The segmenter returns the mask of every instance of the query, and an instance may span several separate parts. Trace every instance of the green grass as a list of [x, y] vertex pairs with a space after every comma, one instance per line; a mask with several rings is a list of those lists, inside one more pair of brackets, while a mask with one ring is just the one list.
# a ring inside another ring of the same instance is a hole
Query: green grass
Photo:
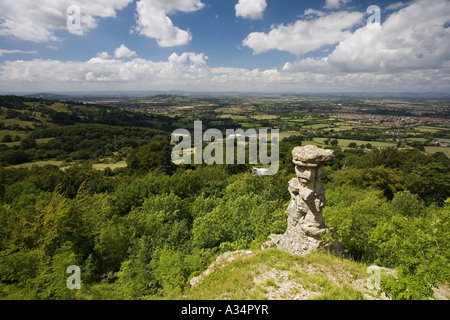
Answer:
[[216, 109], [213, 111], [217, 113], [230, 114], [235, 114], [242, 115], [243, 113], [247, 113], [255, 110], [255, 107], [251, 106], [237, 106], [235, 107], [225, 107]]
[[3, 117], [4, 118], [0, 118], [0, 120], [5, 126], [10, 127], [14, 125], [16, 125], [24, 129], [28, 127], [32, 129], [34, 128], [34, 122], [32, 121], [24, 121], [17, 119], [6, 119]]
[[296, 136], [301, 135], [300, 133], [284, 132], [280, 132], [280, 137], [279, 135], [280, 141], [284, 139], [284, 138], [288, 138], [292, 136]]
[[221, 119], [231, 119], [235, 121], [239, 121], [246, 120], [249, 118], [247, 116], [235, 115], [229, 114], [225, 114], [220, 116]]
[[109, 167], [110, 169], [114, 170], [118, 168], [122, 168], [127, 167], [127, 165], [126, 161], [119, 161], [121, 162], [113, 163], [114, 164], [107, 163], [103, 163], [93, 164], [93, 168], [97, 170], [103, 171], [107, 168]]
[[17, 135], [23, 139], [27, 137], [30, 133], [31, 132], [23, 131], [5, 130], [0, 130], [0, 142], [2, 138], [3, 139], [4, 136], [9, 135], [14, 139], [15, 136]]
[[66, 104], [58, 102], [57, 102], [50, 106], [49, 107], [49, 108], [57, 112], [69, 112], [69, 110]]
[[420, 127], [416, 127], [415, 129], [422, 132], [429, 133], [435, 133], [442, 129], [440, 128], [428, 126], [418, 126]]
[[[310, 295], [310, 299], [329, 300], [359, 300], [364, 299], [364, 293], [376, 297], [377, 293], [366, 288], [357, 287], [356, 282], [367, 281], [366, 265], [324, 253], [314, 253], [304, 257], [296, 256], [277, 250], [256, 251], [254, 256], [239, 258], [224, 266], [218, 267], [196, 287], [186, 290], [179, 299], [198, 300], [221, 300], [225, 299], [238, 300], [267, 300], [269, 292], [280, 294], [281, 299], [291, 299], [299, 292]], [[266, 279], [258, 282], [257, 279]]]
[[312, 299], [315, 300], [364, 300], [364, 297], [362, 293], [351, 288], [347, 286], [341, 287], [332, 286], [329, 282], [325, 282], [321, 287], [323, 293], [319, 296]]
[[425, 142], [428, 140], [425, 138], [407, 138], [407, 140], [415, 141], [420, 142]]
[[9, 168], [31, 168], [34, 166], [42, 167], [46, 165], [48, 165], [59, 166], [63, 164], [63, 161], [49, 160], [45, 160], [47, 161], [39, 161], [26, 163], [12, 166]]
[[261, 124], [255, 123], [240, 123], [240, 125], [241, 125], [243, 129], [254, 128], [260, 128], [261, 126]]
[[39, 139], [36, 139], [36, 143], [39, 145], [46, 144], [50, 141], [54, 139], [55, 138], [43, 138]]
[[446, 156], [450, 158], [450, 148], [448, 147], [425, 147], [425, 151], [430, 154], [433, 154], [437, 152], [443, 152]]
[[[358, 140], [342, 139], [338, 139], [339, 145], [337, 146], [343, 147], [347, 147], [351, 143], [355, 143], [359, 146], [362, 144], [366, 145], [366, 144], [370, 143], [373, 147], [377, 148], [384, 147], [391, 147], [396, 146], [396, 143], [392, 142], [388, 142], [368, 141]], [[320, 146], [325, 146], [325, 145], [324, 141], [329, 139], [323, 138], [314, 138], [313, 142], [319, 145]]]
[[286, 122], [287, 123], [302, 123], [312, 120], [310, 119], [293, 119], [286, 117], [282, 117], [281, 120]]
[[304, 129], [315, 129], [313, 130], [322, 129], [329, 128], [332, 126], [329, 124], [316, 124], [312, 125], [309, 125], [301, 127]]
[[20, 141], [17, 141], [13, 142], [0, 142], [0, 144], [4, 144], [5, 145], [9, 148], [13, 148], [12, 147], [20, 145]]
[[345, 131], [349, 131], [353, 129], [355, 127], [347, 126], [339, 126], [337, 127], [329, 127], [324, 130], [328, 131], [333, 130], [336, 132]]
[[[26, 163], [12, 166], [9, 167], [12, 168], [31, 168], [34, 166], [42, 167], [46, 165], [51, 165], [61, 167], [65, 161], [47, 160], [45, 161], [39, 161]], [[115, 163], [96, 163], [92, 165], [93, 169], [101, 171], [103, 171], [108, 167], [114, 170], [118, 168], [122, 168], [127, 167], [127, 165], [126, 160]]]
[[254, 119], [257, 120], [275, 120], [279, 118], [279, 116], [273, 115], [256, 115], [251, 117]]
[[[20, 143], [23, 139], [27, 138], [27, 135], [23, 134], [22, 137], [20, 134], [21, 139], [20, 141], [16, 141], [5, 143], [1, 142], [0, 144], [4, 144], [10, 148], [16, 146], [20, 145]], [[42, 145], [47, 143], [54, 138], [42, 138], [40, 139], [36, 139], [36, 143], [39, 145]], [[11, 133], [11, 135], [14, 140], [15, 135], [12, 135]]]

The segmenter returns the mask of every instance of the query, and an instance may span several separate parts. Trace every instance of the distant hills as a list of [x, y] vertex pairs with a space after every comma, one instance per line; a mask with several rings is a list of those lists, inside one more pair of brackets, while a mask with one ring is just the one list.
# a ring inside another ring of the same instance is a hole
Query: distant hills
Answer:
[[25, 97], [42, 99], [49, 100], [70, 100], [74, 99], [74, 96], [70, 95], [57, 94], [51, 93], [33, 93], [35, 94], [30, 94], [24, 95]]
[[432, 100], [450, 99], [450, 93], [444, 92], [404, 92], [394, 93], [372, 92], [362, 92], [322, 93], [305, 93], [291, 92], [283, 93], [231, 92], [195, 92], [173, 91], [111, 91], [107, 92], [71, 92], [49, 93], [13, 93], [17, 95], [34, 98], [40, 98], [50, 100], [60, 100], [64, 101], [71, 100], [91, 100], [101, 98], [130, 98], [145, 97], [159, 95], [183, 95], [194, 96], [198, 95], [205, 96], [221, 96], [236, 95], [261, 97], [262, 96], [288, 96], [311, 97], [341, 98], [360, 99], [409, 99]]

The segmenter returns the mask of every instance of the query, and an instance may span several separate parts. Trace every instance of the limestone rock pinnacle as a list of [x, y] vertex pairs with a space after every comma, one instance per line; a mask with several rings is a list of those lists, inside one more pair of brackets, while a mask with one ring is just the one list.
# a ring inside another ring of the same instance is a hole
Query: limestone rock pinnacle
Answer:
[[325, 189], [320, 180], [324, 173], [324, 168], [325, 162], [332, 160], [335, 156], [333, 150], [325, 150], [315, 146], [309, 145], [307, 146], [294, 148], [292, 153], [295, 166], [296, 177], [289, 181], [289, 191], [291, 195], [291, 201], [286, 211], [288, 225], [285, 234], [281, 235], [270, 235], [270, 240], [263, 245], [263, 248], [277, 248], [293, 254], [304, 255], [321, 249], [336, 251], [343, 254], [342, 246], [338, 243], [329, 244], [321, 239], [321, 235], [325, 234], [328, 230], [324, 222], [322, 211], [325, 205]]

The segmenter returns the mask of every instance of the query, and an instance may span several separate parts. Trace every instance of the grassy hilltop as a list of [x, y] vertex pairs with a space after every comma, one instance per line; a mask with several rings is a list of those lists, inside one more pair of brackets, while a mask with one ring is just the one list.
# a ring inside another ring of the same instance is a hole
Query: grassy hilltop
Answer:
[[[179, 298], [184, 299], [225, 299], [238, 300], [243, 299], [268, 300], [306, 300], [310, 299], [323, 300], [339, 300], [386, 299], [385, 295], [377, 290], [372, 290], [367, 287], [367, 279], [371, 276], [367, 272], [368, 265], [340, 258], [332, 255], [321, 253], [310, 254], [304, 257], [294, 256], [278, 250], [273, 249], [266, 251], [255, 251], [217, 267], [196, 286]], [[382, 276], [387, 276], [384, 270]]]

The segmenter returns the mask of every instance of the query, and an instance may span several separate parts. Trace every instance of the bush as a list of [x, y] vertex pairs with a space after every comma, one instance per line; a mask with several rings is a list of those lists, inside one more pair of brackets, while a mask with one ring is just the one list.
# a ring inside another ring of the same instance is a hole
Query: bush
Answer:
[[4, 136], [3, 137], [1, 141], [1, 142], [6, 143], [14, 142], [13, 141], [12, 136], [8, 134]]
[[7, 150], [0, 155], [0, 161], [3, 161], [5, 164], [10, 165], [15, 165], [25, 163], [29, 161], [30, 159], [29, 155], [24, 151], [22, 150]]

